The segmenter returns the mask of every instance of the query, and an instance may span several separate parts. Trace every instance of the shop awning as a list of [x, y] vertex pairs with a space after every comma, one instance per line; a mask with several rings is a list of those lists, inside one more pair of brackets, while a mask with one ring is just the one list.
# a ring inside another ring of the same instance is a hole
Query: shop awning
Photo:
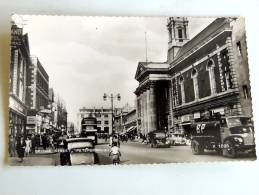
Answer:
[[129, 128], [126, 130], [126, 134], [127, 133], [134, 131], [137, 127], [135, 126], [133, 126]]

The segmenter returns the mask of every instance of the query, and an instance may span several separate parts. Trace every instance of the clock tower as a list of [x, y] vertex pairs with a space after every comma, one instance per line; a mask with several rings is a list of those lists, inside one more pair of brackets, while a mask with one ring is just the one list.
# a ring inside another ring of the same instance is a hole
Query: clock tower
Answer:
[[168, 63], [170, 63], [176, 56], [181, 47], [187, 42], [189, 41], [189, 37], [188, 20], [186, 17], [169, 17], [167, 21], [167, 26], [169, 38], [168, 45]]

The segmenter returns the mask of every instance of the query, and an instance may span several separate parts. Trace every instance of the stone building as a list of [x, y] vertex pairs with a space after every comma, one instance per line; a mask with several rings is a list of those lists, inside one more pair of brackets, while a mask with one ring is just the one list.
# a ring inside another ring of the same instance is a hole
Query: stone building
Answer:
[[25, 134], [25, 130], [27, 111], [27, 95], [26, 91], [28, 83], [28, 79], [29, 73], [28, 74], [30, 63], [31, 65], [30, 56], [30, 52], [29, 45], [28, 34], [23, 34], [23, 29], [14, 24], [13, 24], [11, 28], [11, 59], [9, 81], [9, 134], [16, 136], [17, 135], [21, 135]]
[[138, 130], [145, 134], [156, 129], [188, 132], [191, 123], [196, 120], [217, 114], [226, 115], [245, 115], [252, 116], [252, 112], [250, 88], [244, 22], [244, 18], [219, 18], [215, 20], [192, 39], [189, 39], [188, 30], [188, 19], [181, 17], [173, 17], [168, 19], [167, 27], [169, 35], [168, 52], [167, 62], [162, 63], [148, 62], [139, 62], [135, 77], [139, 84], [135, 92], [137, 96], [137, 102]]
[[88, 117], [91, 115], [97, 118], [97, 127], [98, 133], [103, 134], [112, 134], [112, 113], [112, 109], [110, 108], [102, 108], [104, 107], [98, 108], [88, 108], [84, 107], [80, 109], [79, 108], [79, 112], [77, 115], [77, 126], [80, 133], [81, 131], [81, 124], [82, 120], [84, 117]]

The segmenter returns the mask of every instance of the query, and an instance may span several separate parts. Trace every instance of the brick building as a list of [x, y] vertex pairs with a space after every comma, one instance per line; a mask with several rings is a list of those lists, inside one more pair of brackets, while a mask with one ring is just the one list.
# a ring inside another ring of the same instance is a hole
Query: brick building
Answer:
[[169, 35], [168, 52], [168, 57], [167, 62], [162, 63], [148, 62], [139, 62], [135, 77], [139, 82], [139, 86], [136, 90], [137, 102], [138, 130], [145, 134], [156, 129], [170, 129], [173, 131], [188, 131], [190, 125], [193, 121], [219, 113], [226, 116], [233, 115], [245, 115], [252, 116], [252, 112], [250, 88], [246, 44], [244, 22], [244, 18], [219, 18], [214, 21], [193, 38], [190, 41], [188, 33], [188, 19], [181, 17], [173, 17], [168, 19], [167, 27]]

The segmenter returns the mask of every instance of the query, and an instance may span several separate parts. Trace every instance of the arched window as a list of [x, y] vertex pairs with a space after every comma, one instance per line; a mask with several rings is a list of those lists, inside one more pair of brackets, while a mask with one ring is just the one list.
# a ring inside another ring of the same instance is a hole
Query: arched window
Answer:
[[214, 70], [215, 64], [213, 60], [211, 59], [210, 59], [207, 64], [207, 67], [206, 68], [209, 73], [210, 84], [211, 94], [211, 95], [215, 95], [216, 93], [216, 88], [215, 75]]
[[181, 92], [182, 104], [185, 103], [185, 97], [184, 84], [184, 79], [182, 75], [181, 75], [179, 79], [179, 83], [181, 88]]
[[199, 93], [198, 80], [197, 75], [198, 77], [198, 72], [196, 68], [193, 68], [192, 73], [191, 71], [191, 76], [193, 80], [194, 91], [195, 99], [195, 100], [199, 99]]

